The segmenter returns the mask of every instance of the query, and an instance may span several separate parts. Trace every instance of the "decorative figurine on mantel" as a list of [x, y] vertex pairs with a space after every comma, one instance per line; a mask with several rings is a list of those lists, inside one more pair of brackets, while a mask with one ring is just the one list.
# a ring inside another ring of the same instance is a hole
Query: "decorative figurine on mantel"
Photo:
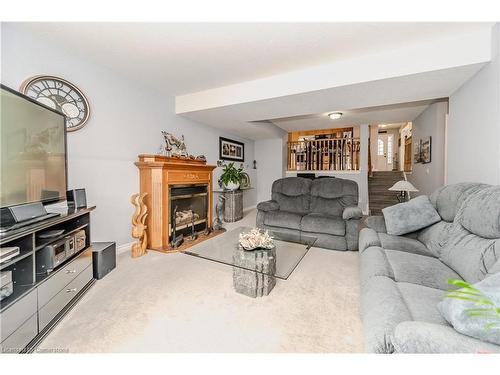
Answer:
[[138, 240], [138, 241], [132, 244], [131, 253], [132, 257], [139, 257], [147, 253], [147, 237], [145, 221], [147, 216], [147, 207], [144, 202], [144, 199], [147, 193], [137, 194], [132, 195], [131, 199], [131, 203], [135, 206], [135, 211], [132, 217], [132, 237]]
[[166, 148], [166, 156], [181, 157], [187, 158], [189, 155], [185, 143], [184, 139], [184, 135], [181, 136], [181, 139], [179, 139], [172, 134], [162, 130], [162, 134], [164, 138], [166, 145], [165, 150]]

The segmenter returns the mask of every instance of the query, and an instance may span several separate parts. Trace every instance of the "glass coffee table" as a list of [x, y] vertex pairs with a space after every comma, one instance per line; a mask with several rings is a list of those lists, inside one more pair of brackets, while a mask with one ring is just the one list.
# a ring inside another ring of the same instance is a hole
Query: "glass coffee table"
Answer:
[[248, 251], [244, 250], [238, 245], [240, 233], [251, 231], [251, 227], [240, 227], [201, 243], [183, 252], [184, 254], [201, 258], [233, 267], [233, 284], [236, 292], [252, 297], [261, 297], [269, 294], [276, 284], [276, 279], [286, 280], [292, 273], [316, 241], [315, 237], [273, 231], [269, 231], [275, 243], [275, 248], [268, 250], [258, 250]]

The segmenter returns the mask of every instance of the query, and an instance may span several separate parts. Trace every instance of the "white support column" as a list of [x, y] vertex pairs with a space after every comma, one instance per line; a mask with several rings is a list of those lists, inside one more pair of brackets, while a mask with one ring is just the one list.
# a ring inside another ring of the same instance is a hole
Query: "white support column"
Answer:
[[369, 124], [361, 124], [360, 127], [360, 183], [358, 184], [359, 192], [359, 206], [363, 211], [363, 213], [367, 215], [369, 211], [368, 190], [368, 145], [370, 133]]

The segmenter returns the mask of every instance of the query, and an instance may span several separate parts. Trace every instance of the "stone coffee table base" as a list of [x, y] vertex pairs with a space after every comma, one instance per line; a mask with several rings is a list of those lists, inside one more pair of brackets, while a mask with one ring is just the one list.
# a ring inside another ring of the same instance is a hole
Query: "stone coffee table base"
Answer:
[[247, 251], [239, 248], [234, 251], [233, 258], [234, 263], [233, 272], [233, 285], [236, 292], [253, 298], [258, 297], [267, 296], [272, 290], [276, 284], [276, 278], [273, 276], [276, 271], [276, 249]]

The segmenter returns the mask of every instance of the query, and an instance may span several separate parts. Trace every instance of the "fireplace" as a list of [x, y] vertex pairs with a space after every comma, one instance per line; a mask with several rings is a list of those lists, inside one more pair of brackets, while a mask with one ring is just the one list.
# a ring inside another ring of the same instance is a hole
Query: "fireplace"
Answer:
[[[146, 221], [147, 245], [149, 249], [165, 252], [174, 252], [178, 250], [171, 245], [175, 217], [175, 229], [189, 238], [193, 219], [196, 231], [203, 231], [206, 227], [211, 228], [212, 224], [212, 172], [215, 166], [207, 165], [205, 160], [196, 160], [189, 158], [175, 158], [158, 155], [151, 155], [141, 154], [135, 165], [139, 168], [140, 188], [140, 193], [147, 193], [144, 201], [148, 210]], [[176, 214], [173, 212], [177, 206]]]
[[169, 222], [169, 242], [174, 238], [174, 230], [176, 238], [181, 234], [185, 236], [191, 235], [194, 229], [195, 233], [209, 229], [208, 228], [208, 185], [204, 184], [198, 185], [195, 184], [191, 185], [170, 185], [169, 190], [170, 207], [169, 211], [171, 215]]

